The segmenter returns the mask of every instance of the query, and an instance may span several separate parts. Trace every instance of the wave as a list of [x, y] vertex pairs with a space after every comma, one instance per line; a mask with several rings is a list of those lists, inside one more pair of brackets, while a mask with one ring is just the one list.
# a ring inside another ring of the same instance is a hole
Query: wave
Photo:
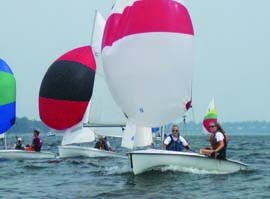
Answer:
[[40, 165], [24, 165], [23, 168], [30, 170], [35, 170], [44, 169], [48, 168], [48, 166]]

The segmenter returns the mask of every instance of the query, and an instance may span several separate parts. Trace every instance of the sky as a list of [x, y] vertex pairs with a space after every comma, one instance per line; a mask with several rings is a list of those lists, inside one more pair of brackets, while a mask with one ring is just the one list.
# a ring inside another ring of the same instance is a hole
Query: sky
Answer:
[[[270, 54], [270, 27], [268, 23], [270, 16], [268, 9], [270, 5], [270, 0], [261, 0], [256, 2], [249, 0], [228, 0], [224, 1], [204, 0], [185, 0], [186, 4], [189, 10], [192, 19], [195, 32], [195, 61], [193, 83], [193, 110], [196, 122], [201, 121], [209, 102], [214, 96], [220, 119], [224, 122], [247, 121], [270, 121], [270, 93], [268, 87], [270, 83]], [[38, 95], [41, 82], [50, 64], [64, 53], [74, 48], [90, 44], [95, 9], [100, 11], [106, 19], [115, 0], [45, 0], [0, 0], [0, 58], [4, 59], [11, 67], [15, 75], [17, 83], [17, 117], [27, 117], [31, 119], [39, 120], [38, 105]]]

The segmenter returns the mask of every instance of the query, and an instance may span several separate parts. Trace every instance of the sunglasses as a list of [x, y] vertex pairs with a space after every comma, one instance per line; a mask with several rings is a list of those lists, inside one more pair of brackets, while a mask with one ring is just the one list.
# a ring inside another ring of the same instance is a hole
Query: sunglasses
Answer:
[[208, 126], [211, 128], [217, 127], [215, 126]]
[[178, 132], [178, 130], [172, 130], [172, 132]]

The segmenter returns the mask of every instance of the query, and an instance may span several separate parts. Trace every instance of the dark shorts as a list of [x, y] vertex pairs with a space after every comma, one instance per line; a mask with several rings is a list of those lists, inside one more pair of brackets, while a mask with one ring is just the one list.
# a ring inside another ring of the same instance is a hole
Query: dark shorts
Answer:
[[[212, 152], [210, 156], [211, 158], [220, 159], [226, 159], [226, 156], [223, 154], [218, 152], [214, 152], [213, 153]], [[212, 149], [208, 147], [204, 149], [210, 150]]]
[[226, 158], [222, 153], [216, 152], [212, 152], [214, 153], [211, 153], [210, 157], [212, 158], [219, 159], [226, 159]]

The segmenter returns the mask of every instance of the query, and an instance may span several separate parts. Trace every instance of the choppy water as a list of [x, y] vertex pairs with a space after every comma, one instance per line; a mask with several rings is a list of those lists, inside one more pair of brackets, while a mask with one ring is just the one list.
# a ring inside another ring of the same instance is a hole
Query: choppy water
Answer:
[[[200, 198], [214, 199], [219, 198], [270, 198], [270, 135], [263, 135], [259, 136], [230, 136], [230, 142], [228, 152], [228, 158], [232, 159], [239, 160], [249, 165], [247, 170], [238, 172], [233, 174], [209, 174], [192, 170], [188, 171], [183, 171], [179, 168], [171, 166], [162, 169], [162, 171], [154, 171], [135, 176], [131, 172], [128, 159], [98, 158], [84, 158], [45, 160], [26, 160], [22, 161], [10, 160], [0, 160], [0, 198], [65, 198], [153, 198], [157, 199], [170, 198], [185, 198], [189, 199]], [[53, 152], [57, 152], [57, 147], [61, 141], [61, 136], [44, 138], [44, 145], [43, 150], [47, 149]], [[188, 136], [189, 141], [195, 150], [207, 146], [207, 135], [203, 136]], [[127, 152], [119, 147], [120, 143], [119, 139], [113, 139], [110, 143], [123, 153]], [[31, 135], [23, 135], [25, 143], [29, 143], [31, 139]], [[10, 136], [9, 141], [15, 138]]]

